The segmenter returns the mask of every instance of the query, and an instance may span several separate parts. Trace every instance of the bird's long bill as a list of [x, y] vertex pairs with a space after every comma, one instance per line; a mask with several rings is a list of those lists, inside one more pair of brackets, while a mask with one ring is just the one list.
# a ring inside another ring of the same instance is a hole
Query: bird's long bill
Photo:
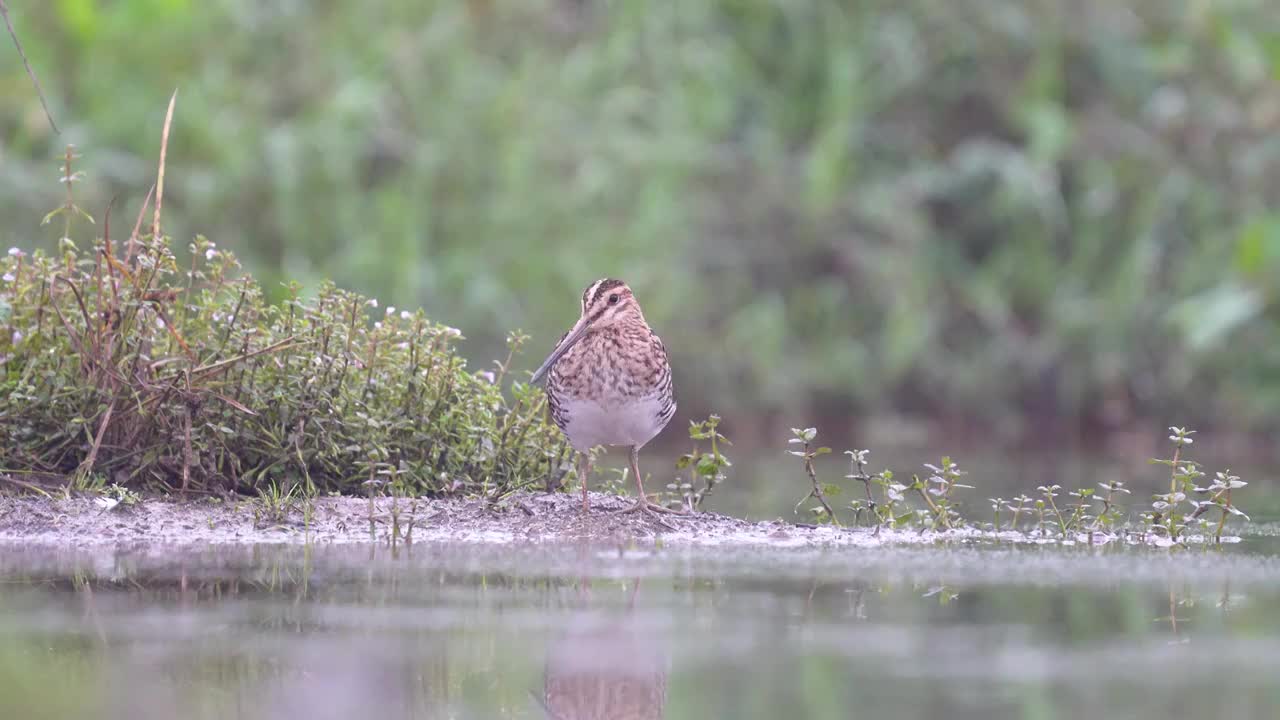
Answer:
[[542, 380], [550, 369], [587, 331], [588, 325], [586, 319], [582, 318], [555, 348], [541, 366], [536, 370], [531, 379], [531, 383], [536, 384]]

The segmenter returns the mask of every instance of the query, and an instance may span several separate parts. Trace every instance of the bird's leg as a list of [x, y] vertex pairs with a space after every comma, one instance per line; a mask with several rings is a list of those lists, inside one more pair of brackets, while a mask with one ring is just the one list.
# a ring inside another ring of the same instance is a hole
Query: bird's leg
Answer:
[[582, 509], [584, 514], [589, 512], [588, 489], [588, 481], [592, 464], [590, 452], [580, 452], [579, 478], [582, 489]]
[[631, 471], [635, 476], [639, 495], [636, 504], [615, 512], [619, 514], [634, 512], [681, 514], [686, 514], [681, 511], [671, 509], [649, 501], [644, 491], [642, 479], [638, 465], [638, 447], [632, 446], [630, 450], [630, 463]]

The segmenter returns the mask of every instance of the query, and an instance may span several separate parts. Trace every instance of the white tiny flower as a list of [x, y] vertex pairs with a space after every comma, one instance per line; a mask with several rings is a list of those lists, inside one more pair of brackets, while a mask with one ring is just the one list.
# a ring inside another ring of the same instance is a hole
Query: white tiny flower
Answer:
[[411, 318], [411, 313], [408, 311], [401, 311], [400, 314], [401, 319], [407, 320]]
[[375, 308], [377, 308], [379, 304], [377, 298], [371, 298], [367, 303], [368, 306]]
[[395, 313], [396, 309], [394, 306], [388, 306], [385, 311], [386, 316], [390, 316]]
[[8, 251], [8, 256], [18, 257], [22, 257], [26, 253], [17, 247], [11, 247]]
[[381, 329], [383, 324], [379, 321], [374, 323], [374, 328], [377, 329]]
[[23, 338], [22, 332], [18, 331], [14, 331], [12, 335], [12, 344], [15, 345], [19, 344]]
[[404, 350], [406, 350], [410, 347], [408, 342], [401, 342], [396, 345], [396, 348]]
[[495, 374], [491, 371], [483, 371], [477, 374], [491, 384], [493, 384], [496, 380]]
[[218, 254], [216, 250], [212, 247], [206, 250], [205, 255], [206, 260], [211, 260]]
[[5, 273], [1, 278], [4, 282], [12, 282], [16, 279], [13, 273]]
[[444, 334], [450, 337], [457, 337], [461, 335], [461, 331], [459, 329], [451, 327], [446, 327], [444, 330]]

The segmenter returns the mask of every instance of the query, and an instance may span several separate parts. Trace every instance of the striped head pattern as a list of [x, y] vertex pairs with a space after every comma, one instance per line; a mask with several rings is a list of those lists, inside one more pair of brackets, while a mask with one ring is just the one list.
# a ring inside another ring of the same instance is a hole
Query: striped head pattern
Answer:
[[630, 288], [621, 280], [607, 278], [596, 281], [586, 288], [582, 296], [580, 324], [585, 320], [588, 329], [596, 329], [622, 322], [644, 322], [644, 316]]
[[576, 343], [590, 331], [618, 325], [637, 324], [648, 326], [643, 314], [630, 288], [621, 280], [605, 278], [591, 283], [582, 293], [580, 317], [573, 327], [561, 340], [543, 364], [533, 375], [532, 382], [536, 383], [542, 380], [551, 367]]

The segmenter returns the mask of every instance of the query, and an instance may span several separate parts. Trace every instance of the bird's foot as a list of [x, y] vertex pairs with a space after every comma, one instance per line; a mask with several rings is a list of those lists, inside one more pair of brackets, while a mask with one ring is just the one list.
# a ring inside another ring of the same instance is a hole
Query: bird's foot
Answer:
[[674, 532], [677, 528], [664, 520], [662, 514], [681, 516], [688, 516], [687, 511], [669, 508], [652, 502], [642, 497], [634, 503], [619, 510], [613, 510], [610, 514], [619, 515], [634, 513], [641, 513], [658, 524]]
[[635, 512], [641, 512], [677, 515], [689, 515], [688, 511], [680, 509], [673, 509], [650, 501], [646, 498], [641, 498], [634, 503], [628, 506], [618, 510], [613, 510], [611, 514], [627, 514]]
[[620, 510], [613, 510], [608, 514], [615, 515], [629, 515], [633, 512], [639, 512], [655, 524], [676, 532], [676, 527], [663, 518], [663, 514], [676, 515], [683, 515], [680, 511], [670, 509], [649, 501], [648, 498], [641, 498]]

